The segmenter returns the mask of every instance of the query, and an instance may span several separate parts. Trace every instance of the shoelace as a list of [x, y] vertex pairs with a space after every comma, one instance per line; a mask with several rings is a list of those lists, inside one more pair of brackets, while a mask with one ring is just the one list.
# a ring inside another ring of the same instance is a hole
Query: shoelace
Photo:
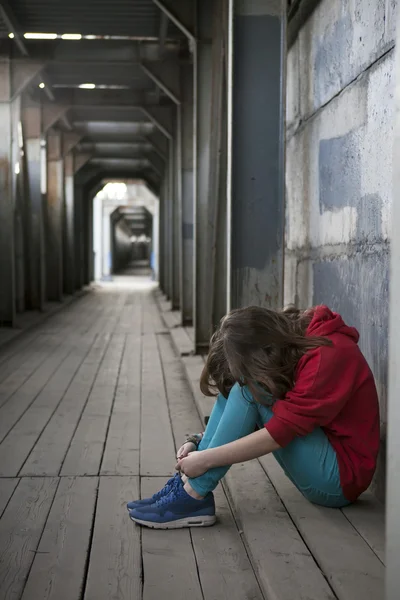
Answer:
[[180, 477], [176, 477], [178, 478], [175, 478], [171, 486], [171, 488], [169, 492], [156, 501], [155, 506], [158, 508], [169, 503], [171, 500], [173, 496], [179, 496], [179, 486], [181, 482], [180, 481]]
[[154, 494], [153, 498], [157, 499], [155, 500], [157, 501], [166, 494], [168, 494], [173, 486], [174, 486], [176, 478], [176, 475], [174, 476], [168, 480], [164, 487], [164, 488], [155, 494]]

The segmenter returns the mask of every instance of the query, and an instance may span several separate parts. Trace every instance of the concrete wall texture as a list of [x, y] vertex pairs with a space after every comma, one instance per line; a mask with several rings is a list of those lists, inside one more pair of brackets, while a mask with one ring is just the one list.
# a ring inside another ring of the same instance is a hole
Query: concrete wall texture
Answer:
[[[381, 404], [382, 441], [385, 436], [387, 385], [389, 253], [392, 187], [393, 92], [394, 42], [397, 0], [322, 0], [302, 29], [288, 54], [287, 70], [286, 235], [284, 301], [301, 306], [325, 303], [342, 314], [345, 320], [359, 329], [361, 347], [375, 375]], [[378, 497], [384, 497], [384, 446], [382, 442], [381, 460], [373, 486]]]

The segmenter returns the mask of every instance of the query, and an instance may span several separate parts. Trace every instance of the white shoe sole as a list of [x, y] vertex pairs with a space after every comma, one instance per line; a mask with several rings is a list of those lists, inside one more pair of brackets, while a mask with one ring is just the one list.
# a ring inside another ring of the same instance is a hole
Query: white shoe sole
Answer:
[[182, 519], [165, 523], [158, 523], [150, 522], [134, 518], [135, 517], [130, 516], [131, 520], [140, 525], [155, 529], [178, 529], [192, 527], [206, 527], [214, 525], [216, 521], [216, 516], [201, 516], [189, 518]]

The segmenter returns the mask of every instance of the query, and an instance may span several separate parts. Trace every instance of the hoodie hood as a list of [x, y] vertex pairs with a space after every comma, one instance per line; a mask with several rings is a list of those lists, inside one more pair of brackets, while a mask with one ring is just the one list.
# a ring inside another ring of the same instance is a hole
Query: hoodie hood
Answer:
[[328, 336], [337, 333], [345, 335], [358, 344], [359, 334], [356, 328], [347, 326], [340, 315], [330, 310], [327, 306], [322, 305], [314, 308], [313, 312], [313, 316], [306, 333], [307, 336]]

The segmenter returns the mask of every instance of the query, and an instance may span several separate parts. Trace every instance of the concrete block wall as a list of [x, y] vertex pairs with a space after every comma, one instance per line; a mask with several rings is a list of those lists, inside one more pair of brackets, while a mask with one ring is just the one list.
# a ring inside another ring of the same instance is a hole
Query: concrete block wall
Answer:
[[392, 197], [393, 82], [394, 44], [397, 0], [322, 0], [312, 15], [304, 25], [288, 54], [287, 72], [286, 235], [284, 301], [303, 307], [324, 302], [341, 313], [347, 322], [357, 327], [361, 334], [360, 345], [375, 375], [381, 403], [382, 447], [380, 464], [373, 486], [378, 497], [384, 497], [384, 445], [386, 421], [390, 221]]

